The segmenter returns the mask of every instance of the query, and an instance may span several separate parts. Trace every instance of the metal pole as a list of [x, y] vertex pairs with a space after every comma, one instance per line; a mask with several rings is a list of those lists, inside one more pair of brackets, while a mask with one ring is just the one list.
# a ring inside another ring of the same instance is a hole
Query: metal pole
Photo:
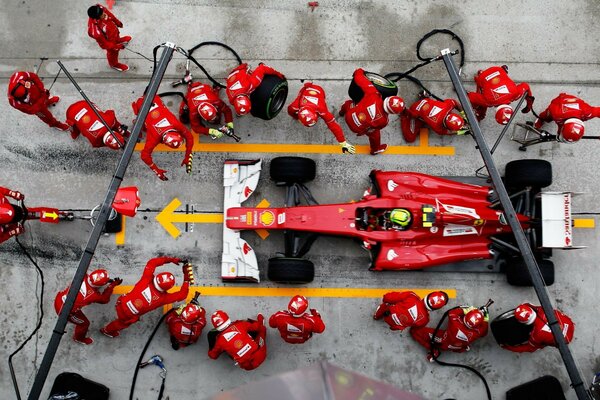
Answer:
[[88, 104], [99, 119], [113, 137], [119, 145], [121, 149], [125, 146], [114, 133], [109, 125], [98, 111], [93, 103], [92, 103], [84, 92], [60, 60], [57, 60], [56, 62], [81, 95]]
[[584, 384], [573, 357], [565, 341], [557, 320], [547, 291], [544, 282], [533, 253], [511, 202], [498, 170], [495, 165], [491, 154], [478, 123], [473, 109], [449, 51], [449, 48], [441, 51], [443, 59], [459, 99], [468, 119], [471, 130], [501, 203], [507, 220], [511, 228], [532, 280], [533, 285], [546, 317], [567, 371], [571, 380], [571, 384], [579, 400], [589, 400], [591, 397]]
[[173, 43], [166, 43], [159, 61], [151, 79], [138, 116], [133, 127], [130, 138], [127, 143], [118, 165], [110, 183], [96, 223], [91, 233], [75, 274], [70, 286], [68, 294], [53, 331], [45, 353], [27, 400], [38, 400], [42, 390], [66, 326], [67, 320], [75, 301], [108, 217], [115, 197], [129, 163], [146, 117], [160, 84], [175, 47]]

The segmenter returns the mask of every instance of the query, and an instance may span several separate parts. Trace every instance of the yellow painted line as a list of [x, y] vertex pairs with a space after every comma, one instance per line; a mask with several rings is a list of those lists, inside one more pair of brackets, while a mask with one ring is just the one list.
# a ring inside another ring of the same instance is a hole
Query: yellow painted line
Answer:
[[573, 223], [574, 228], [595, 228], [595, 220], [593, 219], [575, 219], [574, 218]]
[[[253, 144], [243, 143], [228, 143], [224, 142], [218, 143], [206, 142], [200, 143], [196, 140], [192, 149], [193, 152], [197, 152], [252, 153], [293, 153], [316, 154], [341, 154], [340, 148], [338, 144], [331, 145], [315, 144], [291, 144], [257, 143]], [[448, 146], [428, 146], [428, 138], [427, 129], [422, 129], [420, 137], [420, 145], [414, 146], [389, 146], [384, 155], [434, 155], [453, 156], [456, 148]], [[160, 143], [153, 151], [164, 152], [185, 152], [185, 145], [175, 150]], [[357, 154], [370, 154], [370, 147], [367, 145], [355, 145]], [[140, 151], [144, 148], [144, 143], [137, 143], [135, 149], [136, 151]]]
[[122, 214], [120, 217], [122, 220], [122, 230], [115, 235], [115, 242], [117, 246], [123, 246], [125, 243], [125, 238], [126, 222], [127, 218], [125, 218]]
[[[269, 288], [257, 286], [229, 286], [225, 287], [203, 286], [191, 286], [188, 297], [188, 301], [194, 296], [194, 292], [199, 291], [202, 296], [229, 297], [291, 297], [297, 294], [309, 297], [334, 298], [380, 298], [386, 293], [393, 291], [412, 291], [422, 297], [433, 291], [441, 290], [446, 292], [450, 298], [456, 298], [456, 289], [426, 288], [321, 288], [299, 287], [287, 287]], [[121, 294], [127, 293], [134, 287], [120, 285], [116, 287], [113, 294]]]

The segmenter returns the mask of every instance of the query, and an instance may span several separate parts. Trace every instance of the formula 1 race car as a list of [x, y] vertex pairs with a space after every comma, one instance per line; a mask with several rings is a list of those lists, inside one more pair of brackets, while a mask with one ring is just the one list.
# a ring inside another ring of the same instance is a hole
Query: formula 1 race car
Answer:
[[[436, 266], [443, 270], [466, 270], [505, 272], [509, 283], [522, 286], [531, 285], [530, 277], [524, 265], [514, 237], [492, 187], [483, 178], [463, 177], [448, 179], [410, 172], [389, 172], [374, 170], [369, 174], [372, 185], [360, 201], [351, 203], [319, 205], [304, 184], [316, 176], [316, 166], [313, 160], [299, 157], [279, 157], [272, 160], [270, 167], [271, 178], [277, 185], [286, 187], [286, 205], [281, 208], [245, 208], [240, 206], [253, 192], [258, 183], [262, 161], [226, 160], [224, 171], [224, 210], [225, 216], [222, 264], [222, 279], [259, 281], [259, 272], [254, 251], [240, 236], [240, 230], [275, 229], [284, 231], [285, 239], [284, 257], [270, 258], [267, 276], [275, 282], [306, 283], [314, 279], [314, 264], [303, 258], [319, 235], [349, 236], [358, 239], [371, 256], [370, 270], [418, 270]], [[540, 192], [553, 181], [551, 164], [543, 160], [516, 160], [506, 164], [505, 182], [513, 204], [533, 250], [547, 286], [554, 282], [554, 267], [550, 259], [553, 248], [572, 248], [571, 192]], [[302, 197], [308, 205], [300, 205]]]

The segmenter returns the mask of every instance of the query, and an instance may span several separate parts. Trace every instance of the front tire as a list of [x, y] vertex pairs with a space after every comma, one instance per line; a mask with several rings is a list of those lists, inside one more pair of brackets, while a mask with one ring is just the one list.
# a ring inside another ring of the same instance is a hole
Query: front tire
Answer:
[[304, 183], [313, 180], [316, 176], [316, 164], [314, 160], [303, 157], [297, 157], [290, 156], [286, 157], [277, 157], [272, 160], [270, 166], [270, 176], [273, 181], [283, 183], [290, 185], [296, 183]]
[[314, 279], [314, 264], [308, 260], [300, 258], [292, 258], [279, 257], [269, 259], [268, 270], [267, 277], [272, 281], [287, 284], [295, 284], [299, 283], [303, 284], [312, 282]]

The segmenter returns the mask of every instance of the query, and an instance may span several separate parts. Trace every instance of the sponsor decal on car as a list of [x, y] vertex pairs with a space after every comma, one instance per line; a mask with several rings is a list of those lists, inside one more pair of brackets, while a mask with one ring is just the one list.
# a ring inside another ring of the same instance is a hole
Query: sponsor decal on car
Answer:
[[286, 219], [286, 215], [285, 212], [281, 212], [283, 213], [279, 213], [277, 217], [277, 222], [278, 224], [282, 224], [285, 223]]
[[448, 237], [466, 235], [474, 234], [478, 234], [478, 233], [475, 227], [471, 226], [449, 224], [445, 226], [444, 225], [443, 236]]
[[390, 249], [387, 254], [387, 260], [390, 261], [400, 256], [393, 250], [395, 249]]
[[275, 219], [274, 213], [271, 211], [267, 210], [261, 212], [260, 215], [259, 219], [261, 223], [265, 226], [270, 226], [274, 223]]
[[391, 192], [393, 192], [395, 188], [399, 186], [397, 183], [392, 180], [388, 180], [387, 185], [388, 190]]
[[436, 198], [436, 205], [438, 210], [443, 210], [447, 213], [451, 214], [466, 215], [471, 217], [475, 219], [480, 219], [480, 216], [476, 212], [474, 208], [465, 207], [461, 206], [453, 205], [447, 205], [442, 203]]

